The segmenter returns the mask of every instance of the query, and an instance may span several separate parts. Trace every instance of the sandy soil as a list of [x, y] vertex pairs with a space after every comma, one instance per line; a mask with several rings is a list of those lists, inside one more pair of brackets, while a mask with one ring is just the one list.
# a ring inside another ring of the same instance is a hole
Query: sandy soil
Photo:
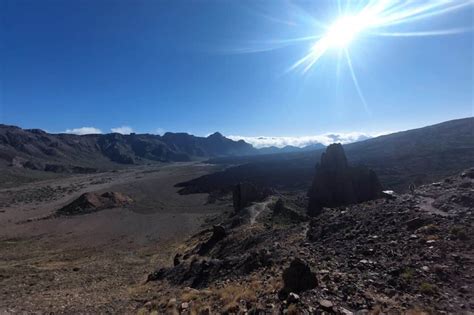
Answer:
[[[13, 188], [0, 190], [0, 313], [45, 312], [74, 313], [133, 313], [143, 301], [135, 300], [135, 291], [145, 279], [146, 275], [160, 263], [169, 262], [176, 246], [209, 220], [230, 209], [230, 204], [223, 202], [207, 204], [207, 194], [187, 195], [178, 195], [174, 184], [214, 171], [214, 166], [195, 163], [177, 163], [164, 165], [144, 166], [106, 173], [81, 175], [26, 184]], [[82, 193], [91, 191], [119, 191], [129, 196], [135, 201], [126, 208], [111, 209], [79, 216], [42, 219], [76, 198]]]

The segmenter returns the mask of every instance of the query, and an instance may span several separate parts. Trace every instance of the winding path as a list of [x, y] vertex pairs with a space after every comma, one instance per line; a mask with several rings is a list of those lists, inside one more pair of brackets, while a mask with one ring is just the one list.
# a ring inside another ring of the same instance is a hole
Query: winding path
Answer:
[[250, 224], [253, 225], [256, 221], [257, 217], [267, 208], [270, 203], [274, 202], [276, 197], [272, 196], [261, 202], [255, 203], [248, 207], [248, 210], [250, 214]]

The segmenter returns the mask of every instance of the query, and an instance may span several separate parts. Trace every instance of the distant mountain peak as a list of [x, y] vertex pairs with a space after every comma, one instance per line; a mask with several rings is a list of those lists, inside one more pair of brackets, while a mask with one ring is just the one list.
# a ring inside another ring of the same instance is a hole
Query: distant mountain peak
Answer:
[[217, 132], [215, 132], [212, 134], [207, 137], [209, 138], [222, 138], [224, 137], [221, 133], [216, 131]]

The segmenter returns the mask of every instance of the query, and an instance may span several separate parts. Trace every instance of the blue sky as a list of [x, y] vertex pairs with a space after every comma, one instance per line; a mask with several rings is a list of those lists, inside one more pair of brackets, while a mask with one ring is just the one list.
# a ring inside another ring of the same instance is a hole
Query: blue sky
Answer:
[[[454, 35], [421, 37], [371, 36], [362, 32], [347, 46], [358, 83], [367, 104], [366, 110], [353, 81], [347, 62], [343, 62], [337, 72], [337, 48], [329, 49], [319, 61], [306, 72], [287, 70], [314, 45], [314, 41], [303, 41], [282, 47], [285, 40], [321, 34], [315, 20], [331, 24], [340, 15], [335, 1], [294, 2], [280, 1], [127, 1], [0, 0], [1, 28], [0, 71], [1, 77], [0, 122], [28, 128], [40, 128], [55, 132], [90, 126], [107, 133], [113, 128], [127, 126], [138, 132], [183, 131], [203, 136], [217, 130], [226, 135], [255, 136], [303, 136], [323, 134], [329, 132], [360, 132], [369, 134], [406, 129], [473, 115], [473, 32], [468, 30]], [[450, 12], [387, 28], [391, 32], [417, 32], [433, 30], [472, 28], [473, 6], [469, 5]]]

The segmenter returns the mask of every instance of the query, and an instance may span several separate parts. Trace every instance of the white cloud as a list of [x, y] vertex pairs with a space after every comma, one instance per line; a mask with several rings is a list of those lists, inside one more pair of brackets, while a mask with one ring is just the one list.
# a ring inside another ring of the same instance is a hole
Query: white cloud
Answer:
[[76, 134], [76, 135], [95, 134], [100, 134], [103, 132], [99, 129], [94, 127], [83, 127], [79, 128], [67, 129], [64, 133]]
[[273, 146], [280, 148], [289, 145], [299, 147], [304, 147], [311, 144], [320, 143], [326, 145], [328, 145], [335, 142], [345, 144], [364, 140], [386, 134], [391, 132], [374, 133], [352, 132], [346, 133], [328, 133], [320, 135], [293, 137], [280, 136], [282, 137], [253, 136], [255, 137], [237, 136], [231, 135], [227, 137], [233, 140], [243, 140], [257, 148]]
[[132, 128], [128, 126], [120, 126], [122, 127], [111, 128], [111, 131], [115, 133], [125, 134], [129, 134], [134, 132], [133, 128]]
[[159, 135], [163, 135], [165, 132], [166, 131], [162, 128], [157, 128], [151, 132], [152, 134]]

